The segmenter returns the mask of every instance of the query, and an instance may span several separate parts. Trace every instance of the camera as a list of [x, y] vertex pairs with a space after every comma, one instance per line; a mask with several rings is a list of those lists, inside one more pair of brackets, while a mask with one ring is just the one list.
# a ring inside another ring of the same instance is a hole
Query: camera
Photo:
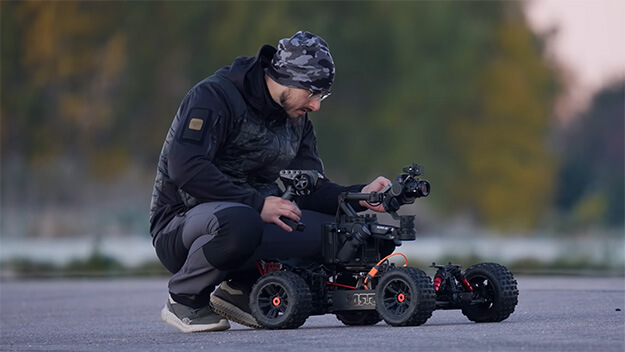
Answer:
[[[339, 198], [339, 205], [336, 224], [324, 227], [324, 235], [326, 239], [325, 254], [326, 261], [332, 263], [339, 263], [352, 266], [378, 260], [380, 241], [393, 241], [398, 245], [403, 241], [416, 240], [416, 232], [414, 224], [414, 215], [400, 215], [396, 213], [402, 205], [411, 204], [418, 198], [428, 196], [430, 192], [430, 182], [418, 178], [423, 172], [423, 168], [415, 163], [403, 168], [403, 173], [398, 175], [393, 183], [378, 192], [364, 193], [344, 193]], [[382, 204], [385, 211], [391, 215], [395, 220], [399, 220], [399, 226], [383, 225], [378, 223], [375, 214], [358, 215], [351, 205], [349, 201], [365, 201], [371, 204]]]
[[416, 176], [420, 176], [423, 172], [423, 168], [419, 165], [413, 164], [403, 168], [403, 174], [398, 175], [394, 183], [392, 183], [387, 189], [380, 191], [385, 195], [382, 203], [386, 212], [390, 213], [394, 213], [403, 205], [408, 204], [412, 204], [416, 198], [427, 197], [430, 192], [430, 185], [428, 181], [416, 178]]

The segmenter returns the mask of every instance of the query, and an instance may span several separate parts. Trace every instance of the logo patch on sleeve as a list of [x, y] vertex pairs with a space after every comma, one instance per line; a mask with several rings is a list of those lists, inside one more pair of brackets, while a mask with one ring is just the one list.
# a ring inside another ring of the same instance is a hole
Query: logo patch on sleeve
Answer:
[[210, 119], [212, 115], [212, 111], [204, 109], [194, 108], [189, 113], [186, 118], [185, 124], [182, 126], [186, 126], [181, 132], [181, 140], [184, 141], [201, 144], [204, 139], [206, 133], [208, 132], [203, 129], [208, 128]]
[[192, 130], [199, 131], [202, 129], [203, 123], [204, 122], [202, 119], [196, 118], [192, 118], [189, 123], [188, 128]]

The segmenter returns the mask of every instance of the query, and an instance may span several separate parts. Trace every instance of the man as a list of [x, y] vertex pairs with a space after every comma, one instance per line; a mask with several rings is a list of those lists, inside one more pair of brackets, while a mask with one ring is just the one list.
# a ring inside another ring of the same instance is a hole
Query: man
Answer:
[[[307, 113], [319, 111], [323, 99], [329, 96], [335, 73], [334, 64], [326, 42], [315, 34], [299, 31], [293, 37], [280, 40], [278, 48], [267, 45], [263, 46], [256, 57], [240, 57], [193, 87], [182, 101], [167, 135], [160, 155], [150, 211], [150, 229], [157, 255], [163, 264], [173, 275], [169, 283], [169, 298], [161, 313], [162, 320], [184, 332], [225, 330], [229, 328], [228, 319], [252, 327], [260, 327], [249, 311], [249, 296], [251, 286], [260, 274], [251, 269], [256, 259], [269, 258], [313, 260], [321, 255], [321, 224], [332, 221], [338, 206], [338, 194], [348, 191], [377, 192], [391, 182], [381, 176], [368, 185], [340, 186], [324, 178], [310, 195], [299, 199], [297, 205], [280, 197], [281, 191], [276, 183], [281, 169], [316, 170], [323, 174], [323, 166], [317, 151], [315, 134]], [[304, 231], [294, 231], [284, 222], [285, 218], [307, 224]], [[382, 207], [362, 203], [354, 205], [360, 210], [370, 209], [382, 212]]]

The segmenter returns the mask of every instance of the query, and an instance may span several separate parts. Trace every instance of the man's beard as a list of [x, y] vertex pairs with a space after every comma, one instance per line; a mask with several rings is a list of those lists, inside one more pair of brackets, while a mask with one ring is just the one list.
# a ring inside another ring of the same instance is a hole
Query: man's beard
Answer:
[[[280, 104], [287, 113], [291, 119], [298, 119], [306, 113], [306, 112], [310, 112], [310, 109], [306, 106], [297, 107], [289, 102], [290, 95], [288, 90], [286, 90], [281, 93], [279, 98], [280, 100]], [[298, 116], [293, 116], [292, 114], [296, 114]]]

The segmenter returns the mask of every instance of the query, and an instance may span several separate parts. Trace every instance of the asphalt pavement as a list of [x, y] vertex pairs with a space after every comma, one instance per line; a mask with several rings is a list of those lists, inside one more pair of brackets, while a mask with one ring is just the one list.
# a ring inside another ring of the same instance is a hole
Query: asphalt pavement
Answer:
[[229, 330], [221, 332], [184, 334], [160, 321], [160, 311], [167, 298], [167, 278], [137, 279], [11, 280], [0, 281], [0, 351], [197, 351], [201, 350], [222, 351], [377, 351], [625, 351], [625, 279], [621, 277], [540, 277], [524, 276], [517, 278], [520, 295], [515, 312], [504, 322], [479, 324], [468, 321], [458, 310], [436, 311], [424, 325], [415, 327], [391, 327], [382, 322], [374, 326], [346, 327], [334, 315], [312, 316], [299, 329], [274, 331], [253, 329], [235, 324]]

